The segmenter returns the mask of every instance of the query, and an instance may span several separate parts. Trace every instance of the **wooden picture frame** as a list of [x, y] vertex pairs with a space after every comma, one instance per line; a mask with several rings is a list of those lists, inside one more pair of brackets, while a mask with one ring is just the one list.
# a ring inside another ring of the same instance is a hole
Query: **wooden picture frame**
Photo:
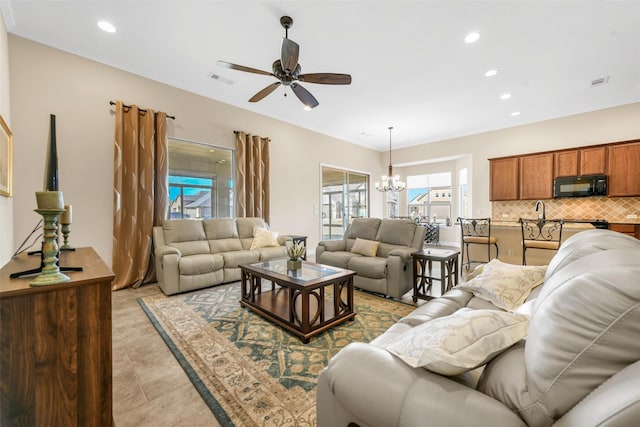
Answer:
[[13, 171], [13, 136], [8, 126], [0, 114], [0, 191], [0, 195], [8, 197], [12, 197]]

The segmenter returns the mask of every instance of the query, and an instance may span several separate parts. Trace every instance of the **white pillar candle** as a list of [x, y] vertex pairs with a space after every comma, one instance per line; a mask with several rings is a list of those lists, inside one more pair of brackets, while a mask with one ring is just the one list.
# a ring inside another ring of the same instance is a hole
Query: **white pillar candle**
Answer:
[[37, 205], [38, 209], [45, 209], [60, 210], [64, 209], [63, 193], [60, 191], [43, 191], [41, 192], [36, 192]]
[[65, 205], [65, 212], [62, 213], [60, 221], [61, 224], [72, 224], [72, 205]]

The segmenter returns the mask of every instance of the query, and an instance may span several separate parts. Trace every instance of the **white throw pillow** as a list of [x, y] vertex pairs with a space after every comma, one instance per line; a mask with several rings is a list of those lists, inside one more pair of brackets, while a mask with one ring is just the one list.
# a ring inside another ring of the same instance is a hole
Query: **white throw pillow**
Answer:
[[496, 258], [484, 266], [482, 273], [465, 283], [459, 284], [457, 288], [472, 292], [476, 296], [486, 300], [507, 311], [513, 311], [523, 304], [533, 288], [543, 283], [547, 266], [525, 266], [503, 263]]
[[397, 356], [413, 368], [421, 367], [443, 375], [457, 375], [476, 368], [486, 363], [503, 351], [526, 336], [528, 331], [528, 316], [495, 310], [478, 310], [463, 308], [450, 315], [432, 320], [403, 333], [396, 341], [387, 345], [386, 350]]
[[278, 232], [274, 231], [270, 231], [265, 229], [255, 227], [254, 231], [254, 235], [252, 243], [250, 249], [252, 250], [257, 248], [270, 247], [275, 247], [280, 246], [278, 242]]

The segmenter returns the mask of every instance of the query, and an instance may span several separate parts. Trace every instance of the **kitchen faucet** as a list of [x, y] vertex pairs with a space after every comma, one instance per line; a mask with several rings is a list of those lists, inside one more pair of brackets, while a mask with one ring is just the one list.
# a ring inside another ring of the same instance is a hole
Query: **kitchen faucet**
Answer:
[[541, 217], [539, 214], [539, 219], [545, 220], [546, 218], [544, 201], [538, 200], [535, 205], [535, 211], [538, 212], [539, 206], [542, 206], [542, 212]]

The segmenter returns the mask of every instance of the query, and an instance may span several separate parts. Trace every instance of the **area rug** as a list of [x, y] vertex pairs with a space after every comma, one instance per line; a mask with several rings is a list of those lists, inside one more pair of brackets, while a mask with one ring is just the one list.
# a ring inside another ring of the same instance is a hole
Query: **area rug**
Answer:
[[138, 301], [222, 426], [316, 426], [316, 393], [317, 377], [333, 355], [350, 342], [368, 342], [382, 333], [395, 322], [412, 311], [416, 307], [358, 291], [354, 292], [356, 317], [311, 339], [308, 344], [303, 344], [299, 338], [239, 305], [241, 284], [235, 283], [168, 297], [160, 294], [139, 298]]

